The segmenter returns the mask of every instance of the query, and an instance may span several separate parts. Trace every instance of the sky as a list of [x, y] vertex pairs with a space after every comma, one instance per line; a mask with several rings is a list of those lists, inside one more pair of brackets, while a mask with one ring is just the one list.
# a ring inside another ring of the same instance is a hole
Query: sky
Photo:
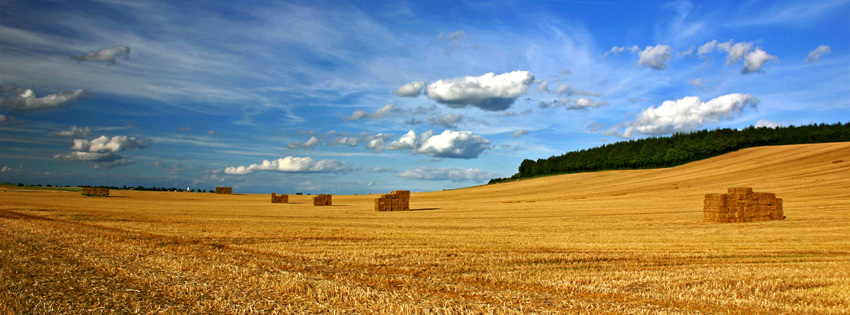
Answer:
[[217, 186], [233, 187], [235, 193], [384, 193], [394, 190], [430, 191], [486, 184], [490, 178], [512, 176], [523, 159], [537, 159], [616, 142], [704, 129], [786, 126], [850, 121], [850, 1], [414, 1], [158, 1], [154, 0], [42, 1], [0, 0], [0, 182], [33, 184], [186, 187], [209, 190]]

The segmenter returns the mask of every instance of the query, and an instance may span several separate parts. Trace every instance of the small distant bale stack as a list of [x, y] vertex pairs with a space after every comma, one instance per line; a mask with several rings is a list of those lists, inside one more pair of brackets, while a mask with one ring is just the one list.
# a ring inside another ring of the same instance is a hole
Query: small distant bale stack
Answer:
[[727, 194], [706, 194], [704, 202], [704, 220], [711, 222], [721, 222], [725, 223], [762, 221], [773, 220], [781, 220], [785, 219], [782, 207], [783, 203], [782, 199], [776, 198], [774, 193], [755, 192], [749, 187], [743, 187], [739, 188], [729, 188]]
[[409, 203], [410, 195], [410, 191], [406, 190], [396, 190], [389, 194], [385, 194], [375, 200], [375, 211], [410, 211]]
[[109, 188], [101, 188], [87, 187], [83, 187], [82, 190], [81, 195], [88, 196], [86, 197], [98, 196], [107, 197], [109, 194]]
[[232, 188], [230, 187], [216, 187], [215, 189], [215, 193], [218, 194], [232, 194]]
[[271, 192], [271, 203], [288, 203], [288, 195], [275, 195], [277, 194], [273, 192], [272, 194]]
[[314, 197], [314, 206], [332, 206], [332, 195], [326, 194], [321, 194]]

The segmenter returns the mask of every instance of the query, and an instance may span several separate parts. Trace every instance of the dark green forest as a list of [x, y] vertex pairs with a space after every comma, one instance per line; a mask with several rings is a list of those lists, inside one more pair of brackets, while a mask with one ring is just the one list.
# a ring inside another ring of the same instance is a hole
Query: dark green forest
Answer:
[[679, 133], [665, 137], [655, 137], [618, 142], [584, 150], [568, 152], [562, 155], [536, 160], [525, 159], [520, 165], [517, 173], [508, 178], [496, 178], [490, 180], [490, 184], [504, 181], [549, 175], [610, 170], [640, 169], [670, 167], [716, 156], [746, 148], [761, 146], [839, 142], [850, 141], [850, 122], [846, 123], [824, 124], [770, 128], [764, 127], [749, 127], [743, 130], [727, 129], [704, 130], [687, 133]]

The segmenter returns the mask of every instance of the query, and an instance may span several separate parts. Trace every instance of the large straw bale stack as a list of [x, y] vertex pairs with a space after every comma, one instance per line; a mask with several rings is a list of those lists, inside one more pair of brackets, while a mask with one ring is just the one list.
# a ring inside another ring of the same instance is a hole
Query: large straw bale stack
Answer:
[[215, 193], [218, 194], [232, 194], [232, 188], [230, 187], [216, 187], [215, 189]]
[[396, 190], [389, 194], [385, 194], [375, 200], [375, 211], [408, 211], [410, 210], [409, 206], [410, 192], [406, 190]]
[[782, 207], [782, 199], [775, 198], [775, 194], [763, 192], [753, 192], [752, 188], [748, 187], [741, 187], [739, 188], [729, 188], [727, 194], [706, 194], [704, 202], [704, 220], [715, 222], [751, 222], [756, 221], [779, 220], [784, 219]]
[[271, 192], [271, 203], [288, 203], [288, 195], [275, 195], [277, 194], [273, 192], [272, 194]]
[[321, 194], [314, 197], [314, 206], [332, 206], [332, 195], [326, 194]]
[[82, 190], [81, 195], [84, 195], [89, 197], [94, 196], [98, 196], [107, 197], [109, 194], [109, 188], [101, 188], [87, 187], [83, 187]]

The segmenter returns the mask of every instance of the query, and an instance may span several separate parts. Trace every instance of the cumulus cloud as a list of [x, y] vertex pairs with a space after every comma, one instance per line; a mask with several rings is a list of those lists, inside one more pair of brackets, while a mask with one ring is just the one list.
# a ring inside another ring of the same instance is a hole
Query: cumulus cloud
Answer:
[[657, 70], [667, 69], [666, 62], [671, 56], [672, 50], [670, 46], [664, 45], [659, 45], [653, 46], [648, 46], [642, 51], [639, 54], [640, 60], [639, 58], [638, 64]]
[[314, 136], [311, 136], [309, 140], [305, 142], [297, 141], [294, 142], [286, 145], [287, 148], [292, 149], [308, 149], [315, 148], [319, 143], [319, 139]]
[[454, 168], [443, 168], [421, 167], [414, 169], [405, 171], [398, 175], [398, 177], [417, 179], [440, 181], [449, 180], [453, 182], [482, 182], [498, 176], [498, 175], [475, 168], [466, 169]]
[[2, 88], [3, 92], [3, 96], [0, 100], [0, 107], [9, 110], [21, 112], [41, 110], [49, 110], [65, 106], [70, 106], [73, 102], [85, 97], [88, 93], [81, 89], [70, 91], [63, 91], [55, 94], [51, 94], [38, 98], [33, 91], [29, 89], [17, 89], [14, 85], [6, 84]]
[[53, 156], [55, 159], [75, 161], [90, 162], [96, 168], [111, 168], [117, 166], [132, 164], [132, 162], [115, 153], [130, 150], [137, 150], [149, 147], [149, 141], [145, 139], [137, 139], [133, 137], [121, 136], [110, 137], [102, 136], [91, 140], [81, 139], [75, 139], [73, 145], [70, 149], [72, 152], [65, 154], [57, 154]]
[[568, 110], [579, 110], [600, 107], [608, 104], [605, 102], [597, 101], [593, 101], [589, 99], [585, 98], [581, 98], [577, 100], [576, 100], [574, 104], [574, 105], [567, 107]]
[[0, 115], [0, 123], [5, 122], [9, 119], [5, 116], [6, 115], [1, 114]]
[[129, 60], [130, 47], [126, 46], [116, 46], [114, 47], [105, 48], [98, 50], [89, 52], [83, 55], [79, 55], [71, 56], [72, 59], [79, 61], [103, 61], [107, 62], [111, 64], [116, 64], [117, 59]]
[[398, 150], [409, 150], [414, 153], [418, 153], [427, 155], [438, 158], [452, 158], [469, 159], [476, 158], [482, 153], [490, 148], [490, 140], [481, 136], [475, 135], [470, 131], [458, 131], [446, 130], [435, 136], [432, 130], [418, 135], [412, 130], [387, 146], [387, 149]]
[[415, 97], [421, 94], [421, 92], [426, 83], [425, 81], [415, 81], [403, 85], [397, 89], [394, 93], [395, 95], [403, 97]]
[[832, 52], [831, 47], [826, 45], [821, 45], [814, 50], [808, 53], [808, 57], [804, 60], [809, 63], [813, 63], [818, 61], [822, 55], [827, 54]]
[[230, 166], [225, 169], [223, 173], [234, 175], [242, 175], [258, 171], [272, 171], [290, 173], [340, 173], [349, 171], [352, 169], [347, 163], [334, 160], [321, 160], [317, 161], [309, 157], [296, 157], [289, 156], [275, 160], [264, 160], [258, 164], [251, 164], [247, 166]]
[[149, 147], [149, 141], [144, 139], [137, 139], [133, 137], [121, 136], [115, 136], [110, 138], [105, 135], [91, 140], [81, 139], [75, 139], [74, 144], [71, 148], [72, 151], [91, 152], [96, 152], [100, 153], [109, 152], [115, 153], [130, 150], [136, 150]]
[[759, 99], [752, 95], [736, 93], [722, 96], [704, 102], [697, 96], [686, 97], [675, 101], [666, 101], [658, 107], [650, 107], [643, 110], [635, 120], [621, 124], [625, 129], [621, 132], [612, 131], [611, 134], [618, 134], [623, 137], [631, 137], [636, 134], [653, 135], [659, 135], [696, 130], [707, 121], [714, 122], [726, 119], [731, 119], [742, 112], [746, 107], [754, 107], [759, 103]]
[[753, 43], [747, 42], [740, 42], [736, 43], [727, 49], [724, 49], [728, 52], [726, 64], [731, 65], [736, 63], [742, 59], [749, 52], [753, 45]]
[[528, 71], [513, 71], [513, 72], [496, 75], [492, 72], [476, 77], [469, 76], [460, 78], [438, 80], [428, 85], [426, 91], [428, 97], [442, 104], [455, 108], [471, 106], [490, 111], [498, 111], [505, 110], [511, 106], [517, 98], [526, 93], [527, 88], [534, 80], [534, 76]]
[[769, 61], [776, 62], [778, 63], [779, 61], [778, 57], [768, 54], [760, 48], [755, 48], [757, 49], [746, 55], [745, 60], [745, 66], [742, 70], [742, 74], [754, 73], [755, 72], [763, 72], [761, 69], [764, 64]]
[[88, 137], [90, 132], [90, 128], [89, 127], [85, 127], [81, 128], [76, 126], [72, 126], [70, 130], [64, 130], [57, 133], [58, 136], [62, 136], [71, 137], [81, 138]]
[[347, 116], [343, 117], [343, 121], [348, 121], [366, 119], [378, 119], [395, 113], [399, 113], [400, 109], [397, 108], [395, 104], [386, 104], [374, 112], [370, 113], [362, 110], [357, 110], [353, 112], [351, 116]]
[[520, 136], [529, 134], [529, 130], [527, 129], [518, 129], [520, 130], [515, 130], [512, 135], [513, 138], [519, 138]]
[[352, 147], [356, 147], [362, 142], [366, 142], [366, 148], [376, 152], [383, 151], [385, 141], [391, 140], [394, 134], [388, 134], [380, 133], [373, 135], [367, 132], [363, 132], [355, 135], [348, 135], [347, 133], [343, 133], [327, 142], [328, 145], [346, 145]]
[[470, 131], [455, 131], [447, 130], [442, 133], [431, 137], [424, 141], [417, 151], [420, 153], [435, 157], [444, 158], [454, 158], [469, 159], [476, 158], [486, 150], [490, 148], [490, 141], [483, 137], [474, 134]]

